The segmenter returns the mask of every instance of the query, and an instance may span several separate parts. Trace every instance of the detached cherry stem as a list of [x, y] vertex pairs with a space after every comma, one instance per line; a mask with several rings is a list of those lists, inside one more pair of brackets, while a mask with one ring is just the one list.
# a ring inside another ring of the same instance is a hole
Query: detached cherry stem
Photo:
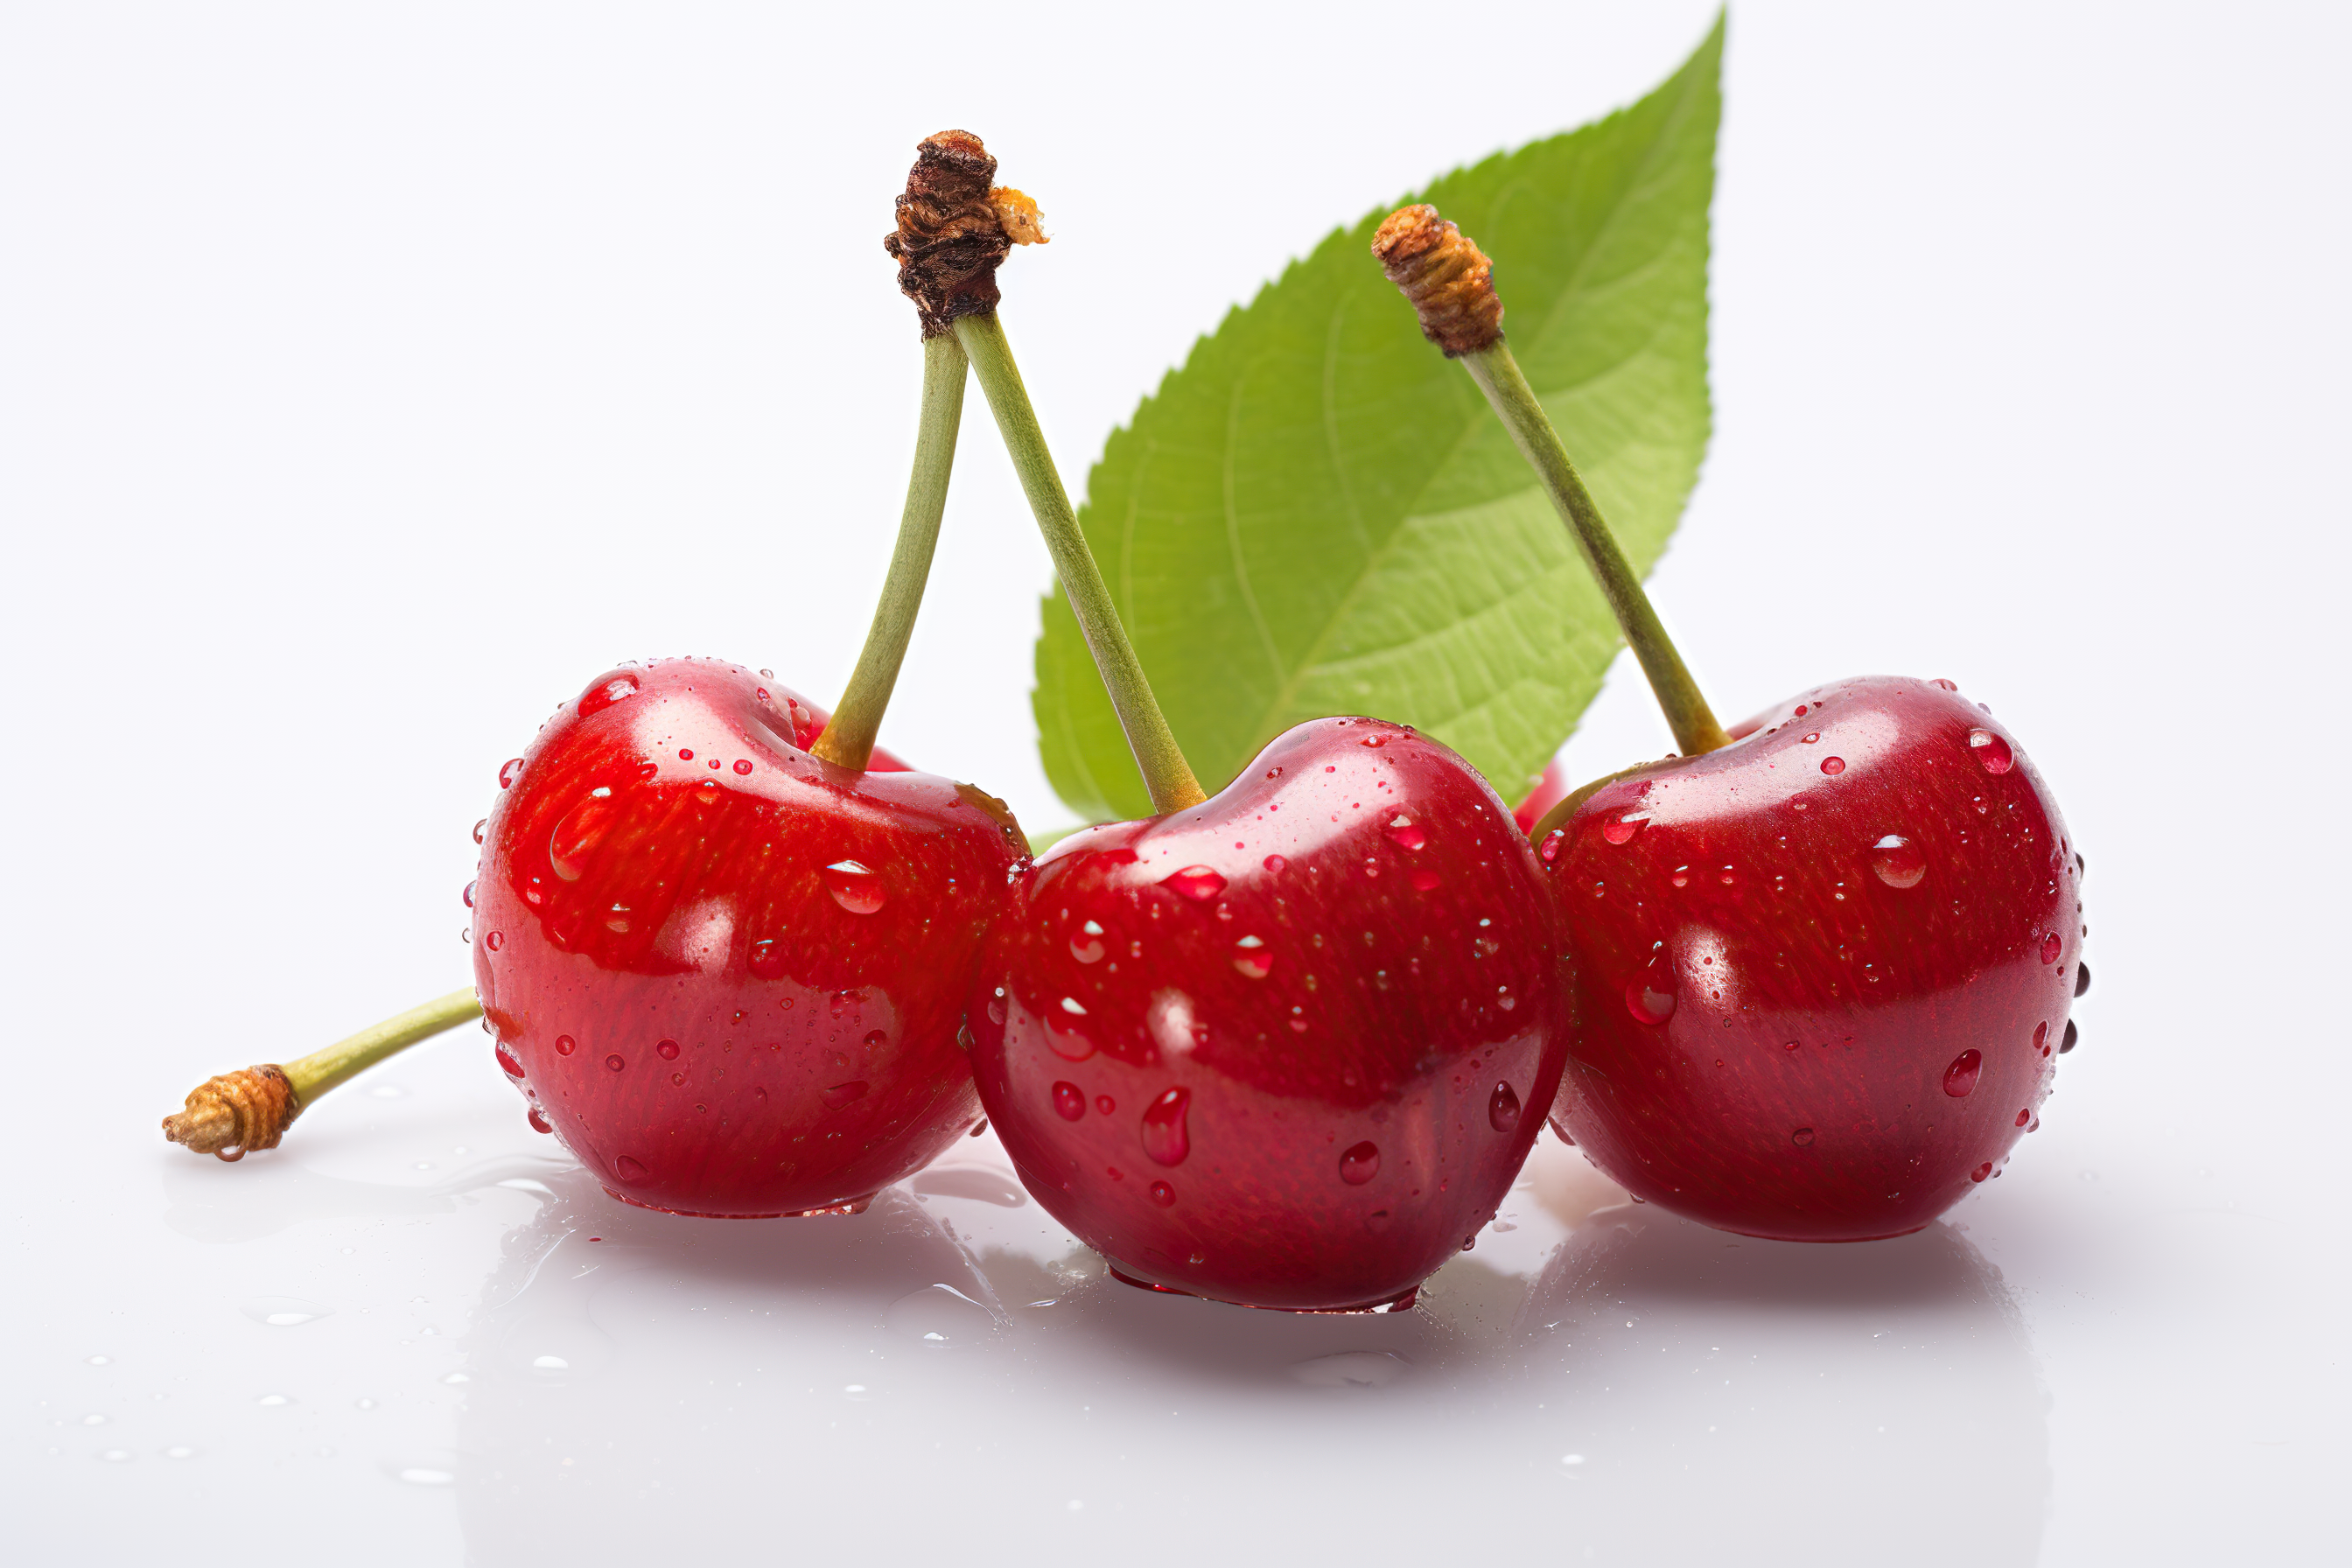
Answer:
[[162, 1120], [165, 1139], [233, 1163], [252, 1151], [275, 1147], [296, 1117], [320, 1096], [404, 1048], [482, 1016], [482, 1006], [470, 986], [395, 1016], [320, 1050], [281, 1065], [266, 1064], [215, 1077], [188, 1093], [184, 1110]]
[[1475, 244], [1426, 204], [1402, 208], [1383, 223], [1371, 247], [1389, 276], [1418, 310], [1425, 336], [1464, 364], [1545, 489], [1604, 595], [1621, 632], [1639, 660], [1683, 755], [1698, 755], [1730, 743], [1686, 667], [1501, 333], [1502, 307], [1491, 281], [1491, 264]]
[[931, 567], [947, 497], [960, 429], [968, 367], [965, 350], [952, 334], [925, 338], [922, 397], [916, 451], [895, 550], [866, 643], [837, 707], [811, 751], [819, 758], [852, 771], [866, 770], [912, 634]]
[[1208, 798], [1184, 758], [1152, 692], [1058, 475], [997, 314], [992, 311], [956, 318], [953, 330], [970, 359], [1022, 482], [1066, 595], [1105, 684], [1157, 814], [1163, 816], [1201, 804]]

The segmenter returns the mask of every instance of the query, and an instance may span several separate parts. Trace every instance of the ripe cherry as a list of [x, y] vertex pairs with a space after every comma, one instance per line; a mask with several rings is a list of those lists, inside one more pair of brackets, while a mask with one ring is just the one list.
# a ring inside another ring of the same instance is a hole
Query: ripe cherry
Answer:
[[1341, 718], [1302, 724], [1275, 740], [1236, 782], [1205, 803], [1151, 820], [1106, 825], [1064, 839], [1016, 879], [1004, 921], [990, 942], [971, 1016], [981, 1100], [1029, 1191], [1130, 1282], [1256, 1306], [1317, 1310], [1367, 1309], [1405, 1298], [1487, 1222], [1520, 1167], [1557, 1084], [1569, 1038], [1557, 921], [1531, 847], [1496, 794], [1454, 753], [1404, 727]]
[[1650, 763], [1605, 783], [1545, 832], [1545, 853], [1577, 955], [1580, 1027], [1552, 1119], [1603, 1170], [1637, 1195], [1720, 1228], [1790, 1240], [1856, 1240], [1916, 1231], [1997, 1170], [2048, 1092], [2078, 980], [2083, 922], [2075, 853], [2043, 780], [2006, 730], [1944, 684], [1879, 677], [1826, 685], [1733, 731], [1733, 743], [1703, 755]]
[[982, 938], [1025, 846], [1003, 805], [971, 786], [908, 771], [851, 772], [809, 755], [826, 717], [795, 692], [738, 666], [673, 658], [600, 675], [504, 773], [474, 894], [475, 981], [502, 1068], [542, 1120], [617, 1197], [644, 1206], [718, 1216], [852, 1211], [929, 1161], [980, 1117], [958, 1030]]

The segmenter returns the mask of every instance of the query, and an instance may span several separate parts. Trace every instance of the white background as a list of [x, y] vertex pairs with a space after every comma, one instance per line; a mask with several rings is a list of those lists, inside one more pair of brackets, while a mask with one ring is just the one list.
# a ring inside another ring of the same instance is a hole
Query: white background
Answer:
[[[2345, 556], [2347, 14], [2335, 6], [1739, 5], [1731, 20], [1713, 275], [1716, 443], [1654, 594], [1726, 715], [1864, 669], [1955, 678], [2027, 741], [2088, 854], [2094, 987], [2056, 1098], [2007, 1173], [1918, 1239], [1860, 1249], [1743, 1245], [1628, 1207], [1548, 1137], [1497, 1229], [1405, 1319], [1301, 1320], [1146, 1297], [1101, 1279], [974, 1145], [856, 1222], [744, 1229], [618, 1213], [531, 1134], [471, 1030], [421, 1049], [319, 1108], [280, 1153], [229, 1169], [163, 1147], [153, 1121], [206, 1072], [299, 1053], [467, 978], [459, 898], [497, 769], [555, 703], [618, 658], [698, 651], [768, 667], [820, 700], [838, 693], [881, 578], [911, 441], [919, 352], [878, 244], [918, 137], [950, 124], [982, 132], [1056, 237], [1008, 265], [1005, 319], [1069, 479], [1196, 335], [1328, 229], [1462, 162], [1579, 122], [1648, 90], [1705, 32], [1707, 3], [1544, 4], [1473, 6], [933, 8], [9, 5], [0, 11], [0, 519], [8, 687], [5, 958], [11, 1026], [0, 1489], [18, 1560], [394, 1563], [752, 1559], [1393, 1561], [1438, 1552], [1629, 1563], [2341, 1563], [2346, 1260], [2342, 600]], [[1046, 563], [975, 394], [932, 594], [884, 741], [1061, 826], [1034, 756], [1027, 672]], [[1622, 661], [1569, 752], [1580, 777], [1666, 747]]]

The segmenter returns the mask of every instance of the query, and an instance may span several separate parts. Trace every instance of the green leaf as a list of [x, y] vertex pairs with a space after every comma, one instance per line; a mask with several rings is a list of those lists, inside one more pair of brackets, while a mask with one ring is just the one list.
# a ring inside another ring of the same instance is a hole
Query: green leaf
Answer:
[[[1383, 207], [1328, 238], [1221, 324], [1107, 442], [1080, 520], [1161, 705], [1202, 784], [1215, 792], [1284, 729], [1314, 717], [1362, 713], [1413, 724], [1456, 749], [1515, 801], [1574, 728], [1621, 641], [1561, 523], [1465, 372], [1421, 338], [1413, 314], [1368, 251]], [[1711, 426], [1706, 373], [1706, 277], [1723, 31], [1721, 23], [1673, 78], [1627, 110], [1442, 178], [1422, 194], [1493, 257], [1507, 339], [1630, 558], [1645, 573], [1664, 548], [1695, 479]], [[1046, 773], [1066, 804], [1092, 819], [1149, 816], [1151, 807], [1075, 622], [1058, 590], [1046, 598], [1034, 705]]]

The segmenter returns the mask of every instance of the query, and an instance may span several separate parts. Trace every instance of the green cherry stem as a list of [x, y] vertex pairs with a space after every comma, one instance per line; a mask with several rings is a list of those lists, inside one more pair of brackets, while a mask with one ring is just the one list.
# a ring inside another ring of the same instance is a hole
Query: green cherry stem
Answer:
[[286, 1063], [263, 1065], [215, 1077], [188, 1093], [184, 1110], [162, 1120], [166, 1140], [232, 1163], [253, 1150], [274, 1148], [291, 1121], [317, 1098], [398, 1051], [481, 1016], [483, 1007], [470, 986], [405, 1011], [314, 1053]]
[[1548, 416], [1502, 337], [1503, 307], [1492, 281], [1492, 263], [1473, 241], [1426, 203], [1395, 210], [1379, 227], [1370, 248], [1385, 272], [1416, 310], [1424, 336], [1468, 370], [1527, 462], [1534, 468], [1601, 587], [1623, 637], [1637, 656], [1684, 756], [1696, 755], [1730, 743], [1661, 624], [1635, 572], [1624, 557]]
[[1627, 642], [1640, 662], [1683, 755], [1697, 755], [1730, 742], [1664, 627], [1635, 572], [1623, 554], [1507, 342], [1498, 339], [1490, 347], [1459, 355], [1528, 464], [1535, 469], [1595, 577]]
[[854, 772], [866, 767], [910, 639], [931, 566], [950, 479], [969, 368], [965, 350], [952, 334], [925, 338], [922, 395], [916, 450], [894, 553], [866, 643], [832, 719], [811, 750], [817, 757]]
[[956, 317], [952, 327], [982, 388], [1045, 542], [1060, 582], [1109, 695], [1157, 813], [1164, 815], [1201, 804], [1207, 797], [1183, 756], [1149, 684], [1061, 481], [997, 314], [994, 310]]

